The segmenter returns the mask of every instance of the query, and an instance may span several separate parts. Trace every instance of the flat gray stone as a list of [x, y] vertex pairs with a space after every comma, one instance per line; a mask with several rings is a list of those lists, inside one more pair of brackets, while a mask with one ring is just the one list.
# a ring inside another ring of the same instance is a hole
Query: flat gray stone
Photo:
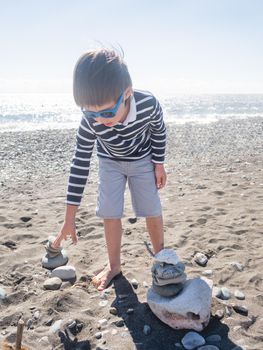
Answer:
[[186, 350], [190, 350], [194, 349], [199, 346], [201, 346], [205, 344], [205, 340], [202, 336], [195, 332], [188, 332], [183, 338], [181, 341]]
[[173, 284], [183, 283], [185, 282], [187, 277], [185, 273], [184, 273], [174, 278], [165, 279], [163, 278], [158, 278], [154, 276], [153, 275], [153, 280], [155, 284], [155, 285], [162, 286]]
[[57, 277], [52, 277], [54, 278], [47, 278], [49, 279], [45, 280], [44, 285], [44, 289], [51, 290], [58, 290], [60, 287], [62, 283], [62, 280], [61, 279]]
[[60, 328], [62, 324], [63, 320], [59, 320], [55, 321], [53, 325], [50, 327], [49, 331], [53, 333], [56, 333], [59, 329], [60, 331]]
[[227, 300], [231, 298], [231, 293], [228, 288], [224, 287], [222, 287], [221, 290], [221, 294], [220, 298], [224, 300]]
[[67, 265], [68, 266], [60, 266], [54, 269], [51, 274], [51, 277], [58, 277], [63, 281], [67, 281], [72, 280], [76, 278], [76, 271], [74, 267], [75, 266], [71, 266]]
[[185, 265], [181, 262], [180, 262], [175, 265], [159, 262], [155, 262], [153, 265], [151, 270], [153, 275], [157, 277], [158, 278], [166, 279], [175, 278], [183, 274], [185, 269]]
[[155, 292], [161, 296], [167, 297], [171, 297], [177, 295], [183, 288], [184, 284], [182, 283], [165, 285], [163, 286], [156, 285], [154, 281], [153, 282], [152, 287]]
[[179, 258], [176, 253], [173, 249], [163, 249], [157, 253], [154, 257], [156, 261], [161, 262], [163, 262], [169, 264], [175, 265], [180, 261]]
[[42, 261], [42, 267], [47, 269], [52, 270], [60, 266], [62, 266], [66, 265], [68, 261], [68, 257], [66, 252], [63, 248], [61, 252], [59, 255], [58, 255], [54, 257], [49, 257], [51, 256], [47, 253], [43, 256]]

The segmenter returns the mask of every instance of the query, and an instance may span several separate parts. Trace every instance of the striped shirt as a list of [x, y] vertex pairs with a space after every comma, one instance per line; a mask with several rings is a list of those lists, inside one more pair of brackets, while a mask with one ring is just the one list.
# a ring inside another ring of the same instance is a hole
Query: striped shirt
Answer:
[[157, 99], [149, 92], [138, 90], [134, 90], [135, 110], [136, 116], [125, 125], [127, 123], [118, 123], [112, 127], [106, 126], [95, 121], [95, 119], [87, 118], [83, 115], [76, 137], [76, 143], [75, 154], [71, 165], [66, 204], [79, 205], [82, 197], [89, 173], [90, 161], [95, 142], [97, 146], [97, 156], [104, 157], [116, 160], [131, 161], [141, 159], [150, 154], [152, 155], [152, 162], [157, 163], [163, 163], [165, 157], [166, 131], [163, 116], [162, 109]]

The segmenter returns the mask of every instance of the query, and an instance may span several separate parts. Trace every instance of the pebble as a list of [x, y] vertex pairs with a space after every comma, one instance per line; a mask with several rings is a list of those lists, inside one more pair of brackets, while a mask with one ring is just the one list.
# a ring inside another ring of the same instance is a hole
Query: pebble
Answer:
[[61, 279], [57, 277], [52, 277], [54, 278], [47, 278], [49, 279], [45, 280], [44, 285], [44, 289], [51, 290], [58, 290], [60, 287], [62, 283], [62, 280]]
[[245, 298], [245, 297], [244, 293], [239, 290], [235, 290], [234, 295], [237, 299], [242, 300], [246, 299]]
[[205, 339], [197, 333], [191, 331], [186, 334], [181, 341], [186, 350], [191, 350], [199, 346], [201, 346], [205, 344]]
[[204, 254], [199, 252], [200, 253], [196, 253], [194, 257], [194, 261], [199, 265], [202, 266], [206, 266], [207, 262], [208, 262], [208, 258]]
[[196, 350], [220, 350], [217, 346], [211, 345], [206, 345], [204, 346], [198, 347], [198, 349]]
[[36, 320], [39, 319], [40, 315], [40, 311], [37, 310], [36, 313], [35, 311], [33, 316]]
[[27, 329], [28, 330], [29, 329], [33, 329], [32, 324], [33, 326], [33, 320], [32, 319], [28, 319], [26, 323]]
[[207, 337], [205, 338], [207, 339], [205, 339], [207, 343], [217, 343], [221, 342], [222, 339], [220, 335], [214, 334], [212, 335], [211, 335]]
[[113, 329], [111, 332], [112, 335], [115, 335], [119, 332], [115, 329]]
[[137, 280], [136, 279], [132, 279], [131, 282], [132, 286], [136, 289], [137, 289], [139, 284]]
[[95, 338], [97, 339], [101, 339], [102, 337], [102, 333], [101, 332], [97, 332], [96, 334], [95, 332]]
[[220, 298], [224, 300], [227, 300], [231, 298], [231, 294], [228, 288], [224, 287], [222, 287], [221, 290], [221, 296]]
[[74, 266], [71, 266], [67, 265], [69, 266], [60, 266], [54, 269], [51, 274], [51, 277], [58, 277], [63, 281], [68, 281], [76, 278], [76, 268], [75, 270]]
[[225, 306], [225, 313], [227, 316], [231, 316], [232, 312], [232, 308], [229, 306]]
[[219, 318], [217, 319], [222, 319], [224, 316], [224, 310], [217, 310], [215, 313], [215, 317]]
[[137, 218], [136, 217], [134, 218], [130, 218], [128, 219], [129, 223], [133, 224], [137, 222]]
[[118, 314], [118, 310], [114, 307], [110, 307], [109, 312], [114, 315], [117, 315]]
[[215, 297], [220, 298], [221, 296], [221, 288], [217, 287], [213, 287], [212, 293], [213, 297]]
[[144, 325], [143, 332], [145, 335], [149, 335], [151, 332], [151, 327], [148, 325]]
[[100, 328], [98, 329], [103, 328], [107, 326], [107, 319], [102, 319], [98, 321], [98, 328]]
[[23, 217], [21, 217], [20, 220], [26, 223], [27, 222], [31, 220], [33, 218], [25, 216]]
[[54, 323], [50, 328], [50, 332], [56, 333], [60, 328], [62, 324], [62, 320], [58, 320], [54, 322]]
[[1, 287], [0, 288], [0, 301], [5, 299], [6, 298], [6, 294], [5, 290]]
[[211, 276], [213, 274], [213, 270], [206, 270], [202, 272], [202, 275], [207, 276]]
[[123, 319], [121, 319], [114, 322], [114, 324], [118, 327], [123, 327], [125, 324]]
[[147, 282], [145, 281], [143, 281], [143, 285], [145, 288], [149, 288], [149, 286]]
[[60, 266], [62, 266], [66, 265], [68, 261], [68, 257], [66, 251], [63, 249], [62, 248], [61, 254], [51, 258], [48, 253], [45, 254], [42, 259], [42, 267], [47, 269], [52, 270]]
[[236, 312], [242, 315], [247, 316], [248, 314], [248, 309], [244, 306], [238, 305], [234, 305], [233, 308]]

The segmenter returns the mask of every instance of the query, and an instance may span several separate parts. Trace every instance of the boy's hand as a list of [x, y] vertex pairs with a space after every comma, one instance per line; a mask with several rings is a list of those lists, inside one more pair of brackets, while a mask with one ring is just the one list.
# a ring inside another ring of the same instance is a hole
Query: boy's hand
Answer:
[[53, 248], [57, 248], [61, 246], [60, 245], [63, 239], [66, 240], [67, 240], [67, 236], [71, 236], [73, 244], [76, 244], [78, 240], [77, 237], [76, 233], [76, 229], [75, 222], [69, 222], [65, 221], [63, 224], [63, 225], [60, 232], [57, 236], [52, 245]]
[[158, 189], [160, 189], [164, 187], [166, 183], [166, 173], [163, 164], [155, 164], [155, 171], [156, 185]]

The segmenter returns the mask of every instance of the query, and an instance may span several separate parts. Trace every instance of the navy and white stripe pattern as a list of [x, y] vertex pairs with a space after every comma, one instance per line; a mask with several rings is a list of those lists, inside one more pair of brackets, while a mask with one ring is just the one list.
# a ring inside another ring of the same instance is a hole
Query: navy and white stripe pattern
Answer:
[[136, 119], [126, 125], [119, 123], [112, 127], [108, 127], [95, 121], [94, 119], [88, 119], [83, 116], [77, 133], [75, 155], [72, 161], [68, 186], [68, 190], [66, 203], [76, 205], [80, 204], [89, 173], [90, 161], [95, 141], [97, 145], [97, 155], [100, 157], [106, 157], [111, 159], [127, 161], [132, 161], [140, 159], [151, 154], [153, 163], [163, 163], [165, 156], [166, 132], [163, 116], [162, 109], [158, 101], [150, 92], [134, 90], [134, 97], [136, 105]]

